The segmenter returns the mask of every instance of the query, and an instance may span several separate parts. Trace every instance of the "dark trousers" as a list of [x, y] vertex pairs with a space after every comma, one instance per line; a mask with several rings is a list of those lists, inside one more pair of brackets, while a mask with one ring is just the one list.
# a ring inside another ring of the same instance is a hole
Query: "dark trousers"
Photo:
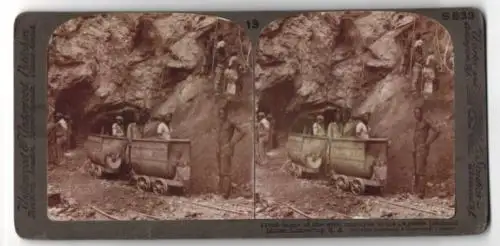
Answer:
[[420, 147], [416, 149], [415, 154], [415, 163], [416, 167], [415, 174], [415, 193], [421, 197], [425, 196], [427, 180], [427, 160], [429, 152], [429, 148], [427, 147]]
[[219, 169], [219, 182], [218, 187], [219, 193], [223, 195], [224, 198], [228, 198], [230, 196], [231, 192], [231, 176], [232, 172], [231, 168], [232, 164], [233, 149], [231, 147], [227, 147], [224, 149], [220, 150], [218, 155]]

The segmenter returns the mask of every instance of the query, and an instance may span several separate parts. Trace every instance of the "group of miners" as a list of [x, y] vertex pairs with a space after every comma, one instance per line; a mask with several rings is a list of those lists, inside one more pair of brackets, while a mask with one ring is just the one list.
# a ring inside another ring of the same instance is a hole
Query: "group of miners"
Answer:
[[[155, 117], [151, 117], [151, 119], [147, 113], [135, 113], [133, 119], [128, 125], [126, 132], [125, 129], [124, 118], [119, 115], [115, 117], [111, 127], [111, 135], [117, 137], [137, 138], [152, 137], [167, 140], [171, 139], [172, 128], [170, 124], [172, 116], [170, 113]], [[58, 112], [54, 114], [54, 120], [48, 124], [49, 154], [49, 162], [55, 164], [59, 164], [63, 159], [64, 154], [72, 147], [74, 140], [73, 124], [69, 115]], [[104, 135], [104, 129], [100, 132]]]
[[215, 40], [214, 61], [215, 66], [214, 77], [214, 91], [217, 96], [225, 96], [229, 98], [234, 98], [237, 94], [240, 89], [240, 85], [238, 84], [239, 76], [238, 70], [240, 65], [238, 61], [237, 54], [236, 52], [231, 53], [227, 54], [226, 42], [224, 40], [222, 35], [218, 35], [216, 42]]
[[[231, 179], [232, 171], [232, 160], [234, 153], [234, 149], [237, 143], [244, 137], [245, 133], [241, 127], [235, 122], [228, 118], [229, 104], [224, 104], [219, 108], [218, 121], [216, 125], [216, 155], [218, 166], [219, 177], [218, 184], [219, 193], [225, 198], [229, 198], [233, 184]], [[119, 137], [126, 137], [130, 139], [139, 138], [156, 138], [164, 140], [171, 140], [173, 130], [171, 125], [172, 115], [171, 113], [155, 117], [151, 117], [146, 113], [134, 114], [135, 118], [128, 124], [126, 133], [124, 130], [125, 126], [123, 116], [116, 116], [115, 121], [112, 125], [112, 136]]]
[[[413, 143], [412, 156], [414, 164], [414, 192], [421, 198], [425, 197], [428, 173], [427, 162], [429, 154], [430, 145], [436, 140], [440, 133], [437, 127], [423, 115], [422, 107], [416, 107], [413, 112], [415, 120], [415, 124], [413, 134]], [[368, 139], [372, 136], [368, 124], [370, 117], [370, 113], [364, 113], [357, 117], [351, 117], [351, 112], [348, 108], [343, 111], [335, 111], [335, 116], [333, 121], [329, 122], [326, 132], [324, 128], [325, 124], [323, 115], [318, 115], [312, 127], [312, 135], [333, 138], [351, 137], [363, 139]]]
[[134, 113], [134, 116], [131, 120], [127, 127], [126, 132], [125, 129], [124, 119], [121, 115], [116, 116], [111, 128], [112, 128], [111, 135], [117, 137], [126, 137], [130, 139], [145, 138], [155, 137], [164, 140], [171, 140], [172, 127], [171, 126], [172, 114], [168, 113], [163, 115], [152, 117], [150, 118], [148, 114], [143, 112], [144, 113]]
[[352, 117], [350, 109], [346, 108], [346, 109], [334, 111], [334, 116], [333, 120], [326, 125], [325, 123], [325, 119], [323, 115], [318, 115], [312, 127], [312, 135], [332, 138], [351, 137], [355, 137], [363, 139], [367, 139], [370, 138], [370, 129], [368, 126], [368, 122], [370, 118], [370, 113], [365, 113], [357, 117]]
[[437, 59], [432, 49], [427, 49], [424, 44], [424, 41], [420, 34], [416, 34], [416, 41], [413, 43], [410, 61], [411, 63], [411, 79], [412, 91], [417, 95], [426, 97], [431, 94], [436, 90], [438, 86], [436, 76], [436, 70], [439, 66]]

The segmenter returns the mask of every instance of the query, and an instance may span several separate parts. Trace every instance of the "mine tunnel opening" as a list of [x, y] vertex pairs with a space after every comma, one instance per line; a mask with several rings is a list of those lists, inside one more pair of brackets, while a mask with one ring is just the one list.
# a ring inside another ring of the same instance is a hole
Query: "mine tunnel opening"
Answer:
[[66, 89], [60, 91], [56, 99], [54, 107], [56, 113], [60, 113], [67, 117], [68, 117], [68, 123], [70, 127], [71, 133], [68, 140], [69, 142], [68, 147], [72, 149], [76, 148], [78, 140], [78, 133], [85, 127], [82, 121], [83, 117], [83, 113], [88, 101], [93, 94], [93, 89], [91, 84], [86, 82], [87, 81], [82, 81]]
[[[282, 146], [287, 140], [289, 133], [298, 130], [293, 128], [299, 125], [303, 126], [306, 121], [311, 124], [311, 130], [312, 128], [312, 124], [316, 116], [321, 115], [324, 117], [325, 126], [326, 128], [328, 123], [334, 121], [336, 113], [342, 113], [343, 108], [336, 104], [331, 102], [325, 101], [308, 103], [304, 101], [296, 95], [293, 80], [275, 85], [262, 91], [261, 92], [257, 107], [257, 112], [261, 112], [271, 116], [274, 121], [274, 128], [275, 136], [273, 136], [273, 149]], [[308, 134], [312, 134], [312, 132], [307, 132]]]
[[291, 127], [290, 121], [294, 118], [294, 113], [288, 110], [293, 99], [296, 98], [295, 91], [295, 87], [293, 81], [286, 81], [266, 89], [261, 92], [257, 106], [257, 112], [262, 112], [272, 117], [272, 122], [274, 131], [273, 142], [273, 149], [281, 145], [283, 139], [287, 137], [289, 128]]
[[95, 134], [112, 135], [112, 125], [115, 121], [115, 117], [119, 115], [123, 117], [124, 121], [123, 130], [125, 131], [130, 123], [136, 121], [135, 116], [145, 111], [130, 103], [124, 102], [104, 104], [100, 104], [91, 109], [90, 99], [93, 95], [94, 91], [90, 83], [80, 82], [66, 89], [60, 91], [59, 95], [56, 99], [55, 104], [55, 112], [60, 113], [68, 117], [68, 125], [70, 129], [69, 139], [69, 148], [74, 149], [83, 143], [89, 134]]

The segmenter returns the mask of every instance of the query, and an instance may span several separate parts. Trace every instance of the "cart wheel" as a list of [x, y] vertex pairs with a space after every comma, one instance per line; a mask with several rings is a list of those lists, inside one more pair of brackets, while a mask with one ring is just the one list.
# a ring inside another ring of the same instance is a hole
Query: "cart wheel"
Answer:
[[294, 163], [290, 161], [290, 162], [287, 163], [286, 168], [287, 173], [291, 175], [294, 175], [295, 165]]
[[136, 184], [138, 189], [145, 192], [149, 191], [151, 187], [151, 185], [148, 178], [143, 176], [139, 177], [138, 176]]
[[335, 178], [335, 185], [338, 190], [340, 190], [344, 191], [349, 189], [349, 182], [346, 176], [342, 175], [341, 175]]
[[355, 179], [351, 181], [350, 185], [350, 189], [352, 193], [356, 195], [360, 195], [364, 193], [365, 189], [364, 183], [359, 179]]
[[90, 175], [94, 177], [95, 175], [95, 171], [94, 164], [91, 162], [89, 162], [87, 168], [87, 170]]
[[99, 165], [94, 165], [95, 171], [95, 176], [99, 178], [103, 175], [103, 171], [102, 167], [98, 166]]
[[136, 175], [131, 174], [131, 176], [129, 180], [129, 184], [133, 186], [136, 186], [138, 182], [138, 179]]
[[155, 180], [152, 185], [152, 189], [153, 193], [157, 194], [158, 195], [163, 195], [167, 194], [168, 190], [168, 186], [165, 184], [160, 180]]
[[295, 165], [294, 172], [293, 171], [293, 176], [297, 178], [301, 178], [303, 175], [303, 168], [301, 166], [297, 165]]
[[96, 165], [92, 163], [91, 162], [89, 169], [89, 173], [92, 177], [96, 177], [97, 178], [101, 177], [102, 173], [102, 168], [101, 170], [100, 166]]
[[284, 165], [284, 171], [289, 174], [293, 173], [292, 172], [293, 164], [289, 159]]
[[327, 176], [328, 180], [328, 184], [331, 186], [336, 187], [336, 175], [335, 171], [331, 170], [330, 172], [329, 170], [329, 175]]

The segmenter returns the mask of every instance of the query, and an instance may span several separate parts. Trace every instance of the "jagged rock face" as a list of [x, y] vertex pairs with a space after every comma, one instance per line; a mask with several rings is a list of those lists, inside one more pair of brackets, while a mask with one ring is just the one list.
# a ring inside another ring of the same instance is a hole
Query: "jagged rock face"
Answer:
[[[58, 27], [50, 41], [48, 58], [49, 62], [48, 85], [49, 118], [56, 110], [71, 114], [76, 132], [83, 138], [91, 132], [98, 133], [103, 126], [108, 128], [111, 124], [110, 118], [119, 113], [127, 115], [131, 110], [148, 109], [153, 115], [168, 112], [174, 113], [172, 125], [175, 137], [192, 139], [193, 191], [213, 191], [216, 186], [217, 165], [215, 160], [215, 134], [213, 130], [217, 113], [216, 101], [213, 95], [213, 81], [211, 73], [215, 68], [212, 64], [215, 37], [221, 34], [226, 42], [225, 53], [236, 53], [241, 62], [240, 77], [242, 77], [244, 103], [240, 103], [230, 115], [237, 122], [244, 124], [252, 119], [252, 87], [251, 74], [248, 65], [250, 43], [239, 26], [215, 17], [189, 14], [114, 14], [83, 17], [70, 20]], [[239, 184], [249, 182], [251, 175], [251, 141], [250, 126], [244, 125], [248, 134], [239, 145], [234, 158], [235, 182]]]
[[421, 103], [421, 98], [412, 98], [408, 90], [410, 86], [411, 70], [408, 65], [412, 62], [410, 47], [415, 40], [414, 33], [420, 33], [425, 40], [426, 47], [433, 49], [440, 63], [437, 74], [439, 88], [426, 102], [426, 116], [435, 122], [443, 131], [442, 135], [433, 146], [429, 159], [429, 171], [436, 174], [431, 181], [440, 184], [440, 189], [453, 193], [453, 131], [453, 67], [448, 61], [453, 53], [448, 32], [433, 20], [412, 14], [388, 12], [329, 12], [297, 15], [273, 22], [262, 32], [258, 49], [256, 71], [257, 104], [260, 109], [272, 113], [280, 130], [286, 132], [297, 115], [305, 110], [315, 109], [325, 103], [352, 108], [354, 114], [372, 112], [372, 117], [369, 124], [376, 136], [390, 138], [391, 142], [389, 153], [389, 190], [406, 190], [410, 188], [413, 164], [411, 155], [413, 118], [412, 112], [416, 102]]

